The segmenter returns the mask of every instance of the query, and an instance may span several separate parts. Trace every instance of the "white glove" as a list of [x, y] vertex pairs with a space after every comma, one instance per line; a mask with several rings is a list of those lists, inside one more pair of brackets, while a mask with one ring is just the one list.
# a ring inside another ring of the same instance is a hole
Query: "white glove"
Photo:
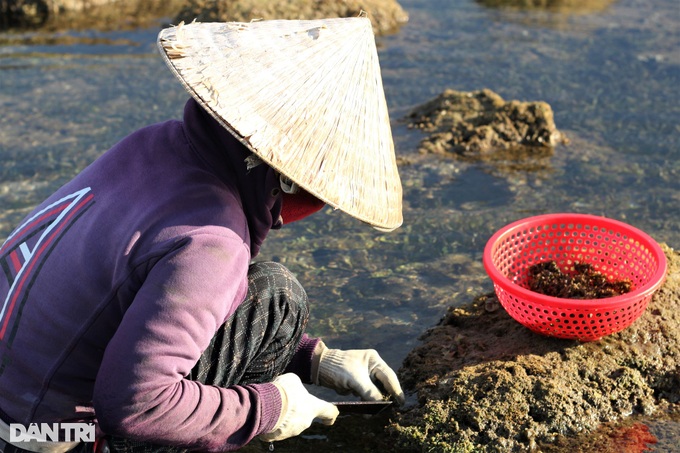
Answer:
[[298, 376], [292, 373], [287, 373], [275, 378], [272, 382], [280, 392], [282, 401], [282, 412], [272, 431], [259, 435], [260, 439], [266, 442], [277, 441], [296, 436], [309, 427], [314, 420], [327, 425], [332, 425], [338, 415], [337, 407], [310, 394], [306, 389]]
[[396, 400], [399, 405], [404, 405], [405, 397], [395, 372], [384, 362], [375, 350], [348, 350], [328, 349], [323, 342], [319, 342], [314, 352], [316, 361], [318, 361], [318, 371], [315, 373], [313, 383], [330, 388], [341, 394], [352, 393], [367, 401], [380, 401], [384, 399], [382, 392], [375, 384], [379, 383]]

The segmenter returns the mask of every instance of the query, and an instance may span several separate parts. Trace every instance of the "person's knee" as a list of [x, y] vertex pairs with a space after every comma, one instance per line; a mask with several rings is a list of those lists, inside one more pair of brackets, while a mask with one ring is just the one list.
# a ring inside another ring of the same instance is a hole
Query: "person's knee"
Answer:
[[282, 264], [277, 262], [269, 261], [261, 261], [250, 264], [248, 275], [251, 276], [255, 274], [259, 273], [276, 276], [276, 277], [289, 275], [293, 279], [297, 280], [290, 270]]
[[278, 309], [283, 309], [287, 312], [291, 312], [295, 313], [306, 320], [309, 315], [309, 307], [306, 292], [294, 274], [282, 264], [269, 261], [264, 261], [251, 264], [248, 274], [249, 284], [249, 290], [258, 294], [255, 296], [261, 300], [266, 299], [275, 304]]
[[251, 364], [246, 379], [261, 380], [263, 375], [272, 377], [280, 373], [289, 366], [302, 339], [309, 317], [309, 307], [306, 294], [296, 277], [284, 266], [278, 263], [270, 262], [261, 262], [250, 266], [249, 273], [249, 305], [256, 311], [255, 318], [267, 324], [261, 326], [262, 334], [258, 336], [261, 343], [259, 347], [258, 359], [255, 364]]

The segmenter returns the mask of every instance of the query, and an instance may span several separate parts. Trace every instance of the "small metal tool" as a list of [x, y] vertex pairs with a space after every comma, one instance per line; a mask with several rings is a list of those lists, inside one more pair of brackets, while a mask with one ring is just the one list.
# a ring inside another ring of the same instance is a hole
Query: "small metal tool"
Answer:
[[332, 402], [338, 409], [340, 414], [355, 414], [376, 415], [391, 405], [393, 401], [344, 401], [340, 402]]

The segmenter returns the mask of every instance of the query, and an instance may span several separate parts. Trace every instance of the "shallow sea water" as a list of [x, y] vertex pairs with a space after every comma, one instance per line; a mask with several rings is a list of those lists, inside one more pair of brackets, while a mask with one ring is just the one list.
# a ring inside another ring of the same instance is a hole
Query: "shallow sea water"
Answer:
[[[418, 341], [418, 336], [441, 318], [447, 306], [469, 302], [473, 296], [493, 289], [480, 261], [485, 242], [500, 227], [519, 218], [542, 213], [571, 211], [607, 216], [630, 223], [673, 247], [680, 247], [680, 7], [677, 0], [620, 0], [563, 10], [513, 8], [512, 1], [434, 0], [401, 0], [410, 22], [394, 35], [377, 38], [382, 69], [404, 189], [404, 226], [392, 234], [381, 234], [340, 213], [328, 210], [270, 235], [259, 258], [279, 260], [296, 272], [314, 304], [309, 333], [324, 337], [329, 345], [345, 348], [375, 347], [395, 369]], [[187, 94], [166, 68], [155, 50], [157, 27], [122, 32], [70, 31], [52, 33], [36, 44], [34, 33], [0, 35], [0, 242], [30, 209], [122, 137], [147, 124], [180, 116]], [[558, 146], [550, 156], [524, 161], [510, 167], [497, 163], [475, 163], [417, 153], [421, 132], [407, 128], [404, 118], [411, 109], [449, 88], [465, 91], [489, 88], [509, 100], [544, 101], [552, 105], [557, 126], [572, 142], [567, 146]], [[678, 423], [665, 422], [657, 434], [663, 442], [680, 445]]]

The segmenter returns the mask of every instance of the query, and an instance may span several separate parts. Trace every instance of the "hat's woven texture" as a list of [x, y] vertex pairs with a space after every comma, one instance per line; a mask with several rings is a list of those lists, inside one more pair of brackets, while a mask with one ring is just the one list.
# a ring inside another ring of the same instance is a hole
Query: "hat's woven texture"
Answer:
[[158, 42], [166, 61], [191, 94], [222, 124], [264, 161], [328, 204], [380, 229], [391, 230], [402, 224], [402, 190], [397, 168], [388, 113], [382, 83], [377, 52], [370, 20], [363, 17], [315, 20], [279, 20], [244, 23], [201, 23], [183, 24], [163, 30], [159, 35]]

